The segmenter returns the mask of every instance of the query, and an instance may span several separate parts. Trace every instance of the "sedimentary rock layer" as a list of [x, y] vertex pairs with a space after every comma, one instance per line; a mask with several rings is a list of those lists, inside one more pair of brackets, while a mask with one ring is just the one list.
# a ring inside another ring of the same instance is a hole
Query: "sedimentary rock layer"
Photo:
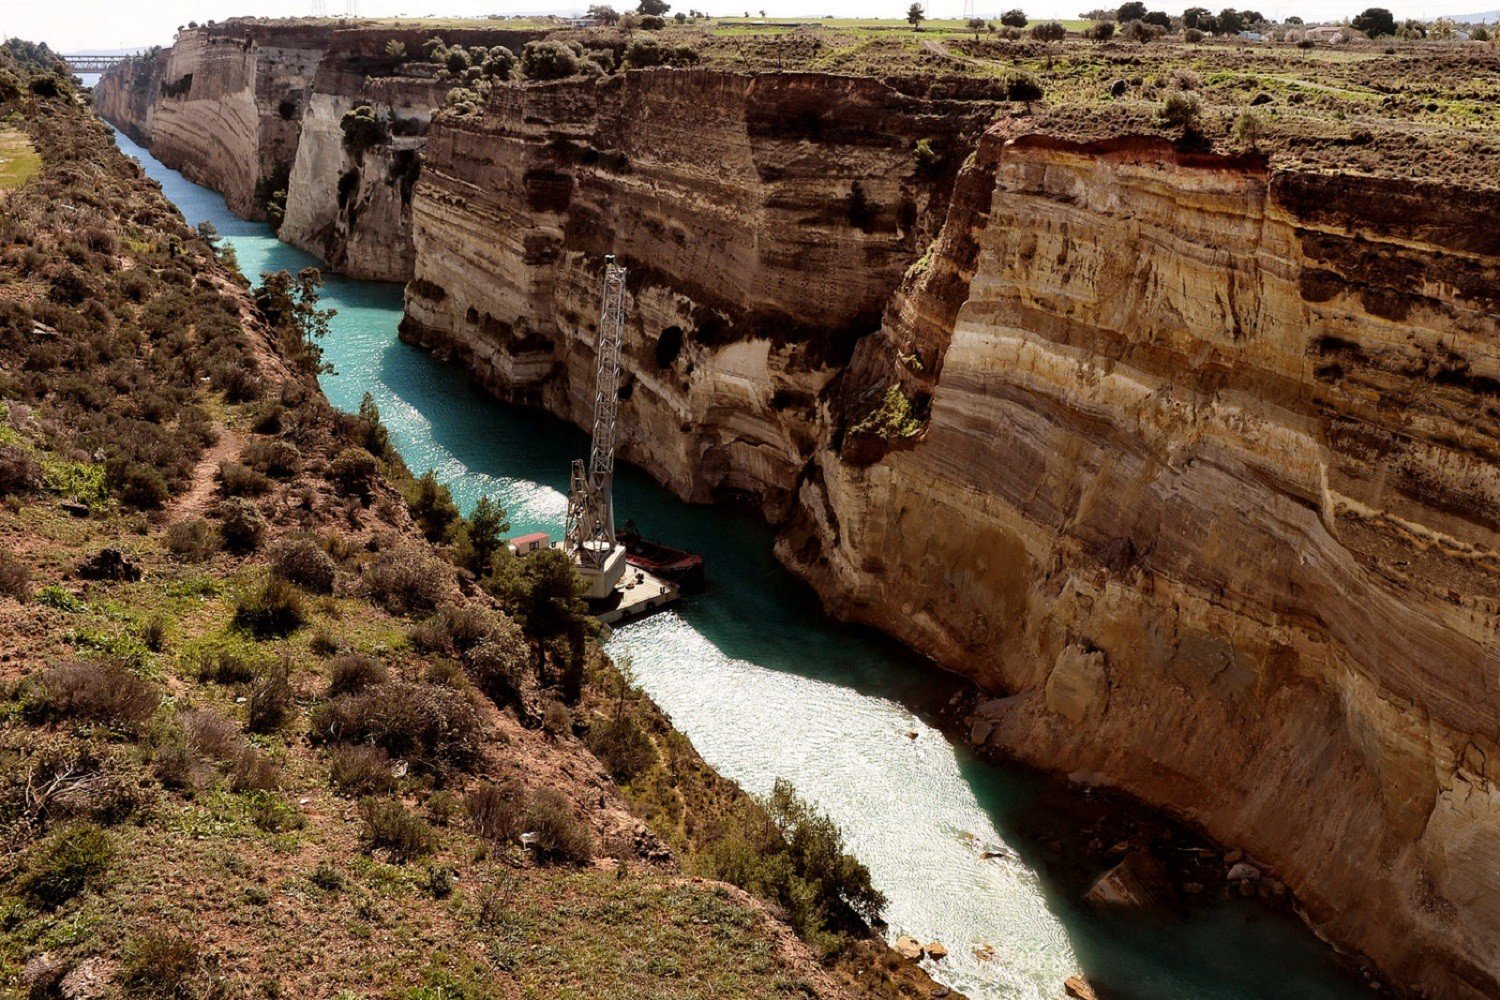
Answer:
[[1248, 162], [1180, 156], [1166, 146], [1126, 141], [1087, 147], [997, 133], [986, 139], [929, 266], [898, 294], [881, 335], [862, 344], [844, 394], [892, 379], [914, 397], [930, 392], [930, 421], [878, 458], [818, 449], [779, 549], [841, 615], [875, 623], [1007, 697], [987, 705], [993, 744], [1041, 765], [1123, 787], [1247, 848], [1295, 886], [1311, 921], [1334, 939], [1375, 956], [1398, 981], [1441, 996], [1493, 996], [1500, 969], [1500, 477], [1500, 203], [1494, 196], [1349, 178], [1270, 174]]
[[192, 180], [220, 191], [237, 216], [264, 220], [268, 201], [276, 189], [283, 189], [297, 149], [299, 121], [317, 68], [333, 32], [328, 27], [240, 23], [183, 30], [172, 47], [112, 71], [100, 84], [98, 104], [101, 115], [153, 150], [153, 155]]

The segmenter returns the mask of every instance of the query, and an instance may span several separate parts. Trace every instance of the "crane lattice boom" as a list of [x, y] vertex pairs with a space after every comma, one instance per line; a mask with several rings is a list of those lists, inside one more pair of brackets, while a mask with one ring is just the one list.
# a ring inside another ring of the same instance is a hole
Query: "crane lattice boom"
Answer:
[[613, 255], [606, 257], [602, 285], [598, 330], [596, 383], [590, 457], [587, 471], [582, 460], [575, 460], [572, 467], [566, 534], [567, 549], [583, 566], [599, 569], [616, 547], [612, 497], [612, 481], [616, 440], [616, 426], [620, 372], [620, 341], [623, 329], [626, 268], [615, 264]]

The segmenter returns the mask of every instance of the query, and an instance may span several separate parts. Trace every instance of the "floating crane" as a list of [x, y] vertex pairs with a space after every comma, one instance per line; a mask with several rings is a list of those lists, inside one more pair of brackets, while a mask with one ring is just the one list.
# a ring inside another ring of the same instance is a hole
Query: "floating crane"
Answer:
[[565, 532], [565, 549], [589, 587], [586, 596], [595, 601], [610, 597], [626, 568], [626, 552], [616, 536], [612, 495], [620, 373], [620, 345], [624, 321], [626, 271], [611, 254], [605, 258], [597, 338], [597, 367], [590, 455], [587, 468], [581, 459], [573, 460]]

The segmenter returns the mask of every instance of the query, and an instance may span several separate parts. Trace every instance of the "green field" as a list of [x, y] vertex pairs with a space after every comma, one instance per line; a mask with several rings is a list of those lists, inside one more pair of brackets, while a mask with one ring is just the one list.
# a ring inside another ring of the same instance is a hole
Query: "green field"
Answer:
[[7, 191], [18, 187], [36, 173], [40, 166], [40, 159], [27, 136], [23, 133], [8, 129], [0, 129], [0, 192]]

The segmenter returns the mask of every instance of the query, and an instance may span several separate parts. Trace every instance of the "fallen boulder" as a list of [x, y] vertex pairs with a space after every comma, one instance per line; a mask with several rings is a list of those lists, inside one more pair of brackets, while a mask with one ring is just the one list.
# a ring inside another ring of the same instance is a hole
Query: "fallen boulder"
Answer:
[[1085, 979], [1080, 976], [1074, 976], [1066, 979], [1064, 985], [1067, 995], [1078, 1000], [1097, 1000], [1097, 995]]
[[921, 944], [917, 939], [909, 935], [900, 935], [894, 945], [894, 950], [904, 958], [915, 961], [922, 957], [923, 951]]
[[1173, 906], [1178, 900], [1169, 876], [1161, 862], [1146, 848], [1137, 848], [1129, 853], [1122, 861], [1099, 878], [1084, 896], [1092, 906], [1133, 909]]

